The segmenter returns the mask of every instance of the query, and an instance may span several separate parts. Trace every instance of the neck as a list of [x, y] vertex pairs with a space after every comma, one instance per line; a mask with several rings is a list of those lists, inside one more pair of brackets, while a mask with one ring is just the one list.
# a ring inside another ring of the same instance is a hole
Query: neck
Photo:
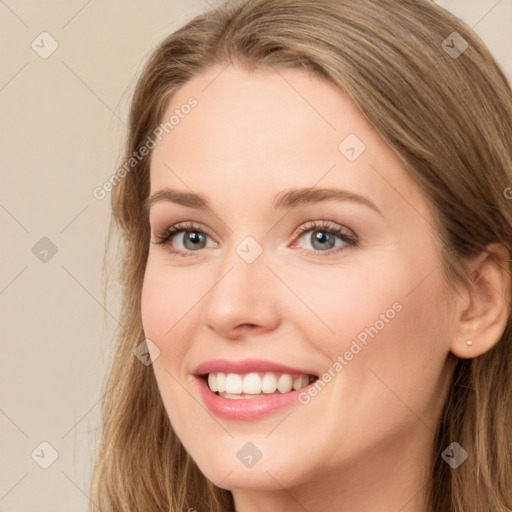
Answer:
[[232, 490], [236, 512], [315, 512], [334, 510], [338, 512], [366, 512], [370, 510], [379, 510], [379, 512], [427, 512], [426, 496], [429, 490], [431, 456], [434, 436], [427, 426], [417, 420], [414, 429], [409, 430], [407, 435], [385, 441], [377, 448], [368, 450], [359, 459], [348, 462], [342, 467], [326, 467], [312, 475], [305, 475], [302, 482], [287, 488], [280, 485], [280, 480], [284, 480], [277, 471], [273, 474], [269, 471], [269, 487], [278, 490]]

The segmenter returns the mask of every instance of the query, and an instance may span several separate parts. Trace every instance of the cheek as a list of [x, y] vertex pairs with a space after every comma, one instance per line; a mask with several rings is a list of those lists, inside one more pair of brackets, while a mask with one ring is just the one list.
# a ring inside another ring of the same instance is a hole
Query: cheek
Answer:
[[178, 391], [175, 387], [175, 380], [172, 376], [179, 378], [182, 371], [181, 364], [186, 354], [187, 346], [186, 338], [180, 331], [191, 307], [186, 292], [187, 288], [185, 283], [181, 283], [178, 272], [172, 273], [163, 269], [158, 269], [149, 263], [145, 274], [141, 298], [141, 317], [145, 337], [152, 341], [159, 349], [159, 355], [153, 362], [152, 367], [164, 401], [168, 402]]
[[[141, 316], [145, 335], [159, 346], [161, 350], [165, 347], [161, 345], [167, 341], [173, 339], [173, 335], [179, 330], [180, 324], [191, 311], [201, 295], [201, 290], [194, 281], [193, 275], [186, 269], [170, 269], [150, 259], [145, 272], [141, 298]], [[177, 346], [173, 340], [173, 347]]]
[[[442, 400], [449, 375], [446, 368], [450, 333], [446, 303], [443, 299], [443, 284], [439, 271], [435, 271], [418, 287], [417, 272], [408, 274], [404, 271], [401, 277], [393, 280], [383, 280], [380, 285], [366, 288], [367, 298], [360, 296], [359, 309], [352, 306], [352, 315], [344, 322], [338, 320], [337, 326], [340, 331], [346, 330], [346, 335], [341, 336], [337, 351], [332, 347], [333, 360], [338, 353], [349, 360], [342, 371], [344, 378], [338, 381], [340, 400], [347, 400], [347, 391], [350, 390], [349, 400], [354, 411], [358, 411], [359, 420], [366, 417], [369, 425], [373, 425], [372, 418], [379, 418], [382, 427], [389, 430], [408, 424], [416, 424], [420, 418], [434, 429], [434, 419]], [[369, 430], [367, 435], [375, 435]]]
[[174, 310], [175, 304], [172, 303], [172, 296], [164, 293], [164, 284], [153, 278], [151, 271], [146, 271], [143, 286], [141, 300], [141, 316], [145, 336], [150, 339], [162, 349], [161, 338], [166, 331], [171, 327], [170, 321], [171, 321], [170, 315]]
[[194, 288], [191, 284], [179, 271], [166, 269], [164, 265], [159, 265], [149, 260], [145, 274], [141, 297], [141, 316], [145, 336], [157, 346], [160, 352], [157, 358], [153, 360], [152, 366], [165, 409], [175, 431], [183, 432], [184, 410], [192, 405], [189, 394], [183, 391], [183, 362], [186, 356], [189, 345], [183, 328], [192, 313], [191, 309], [197, 300], [197, 294], [189, 291]]
[[[449, 313], [444, 294], [445, 285], [439, 268], [432, 272], [436, 263], [422, 264], [410, 255], [406, 258], [391, 255], [379, 259], [379, 266], [363, 264], [351, 272], [335, 269], [312, 276], [308, 283], [303, 283], [294, 288], [314, 314], [302, 314], [301, 327], [304, 338], [316, 346], [316, 351], [327, 355], [329, 365], [324, 369], [337, 376], [343, 374], [343, 379], [334, 379], [336, 392], [345, 396], [350, 389], [352, 397], [379, 397], [380, 402], [377, 407], [393, 401], [400, 405], [394, 393], [421, 410], [429, 406], [432, 395], [445, 381], [443, 374], [448, 353], [450, 340]], [[421, 275], [429, 275], [423, 281]]]
[[[407, 287], [403, 276], [383, 271], [386, 262], [381, 258], [379, 268], [369, 264], [353, 265], [347, 264], [350, 268], [336, 267], [309, 269], [299, 275], [293, 269], [287, 274], [283, 272], [283, 281], [289, 283], [295, 294], [300, 300], [292, 300], [294, 311], [288, 314], [303, 329], [303, 338], [323, 347], [324, 351], [335, 355], [349, 348], [350, 341], [359, 335], [361, 340], [365, 340], [365, 329], [376, 323], [381, 330], [384, 325], [380, 315], [388, 319], [397, 317], [396, 310], [401, 308], [398, 303], [403, 297], [402, 289]], [[307, 274], [307, 279], [302, 278]]]

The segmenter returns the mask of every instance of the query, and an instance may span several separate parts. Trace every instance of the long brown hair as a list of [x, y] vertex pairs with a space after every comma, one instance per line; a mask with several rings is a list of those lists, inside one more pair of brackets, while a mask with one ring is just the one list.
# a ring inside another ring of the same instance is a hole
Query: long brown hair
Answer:
[[[512, 202], [505, 193], [512, 185], [512, 92], [507, 79], [480, 38], [464, 23], [430, 0], [233, 0], [201, 14], [164, 40], [150, 56], [138, 81], [132, 101], [125, 161], [143, 146], [156, 129], [174, 92], [191, 78], [214, 64], [244, 67], [300, 68], [332, 82], [348, 95], [387, 144], [399, 156], [412, 180], [419, 186], [434, 209], [447, 279], [454, 287], [469, 280], [463, 262], [482, 251], [493, 241], [512, 249]], [[145, 339], [141, 321], [141, 291], [149, 245], [149, 225], [142, 206], [149, 193], [149, 157], [141, 159], [113, 185], [111, 239], [115, 228], [120, 241], [114, 266], [119, 268], [122, 308], [113, 364], [107, 383], [102, 408], [102, 439], [96, 456], [91, 487], [91, 512], [122, 512], [233, 511], [232, 493], [213, 485], [200, 472], [173, 431], [161, 400], [152, 369], [134, 357], [134, 349]], [[429, 492], [429, 512], [455, 512], [506, 511], [512, 508], [512, 320], [510, 310], [507, 325], [497, 345], [478, 358], [458, 360], [436, 435]], [[441, 452], [455, 440], [471, 455], [456, 471], [442, 460]]]

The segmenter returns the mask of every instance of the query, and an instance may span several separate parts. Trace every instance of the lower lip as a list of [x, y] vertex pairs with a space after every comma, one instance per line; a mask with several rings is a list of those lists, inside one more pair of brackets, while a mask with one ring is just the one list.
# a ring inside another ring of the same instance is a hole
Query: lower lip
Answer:
[[211, 391], [203, 378], [198, 377], [200, 393], [205, 404], [210, 411], [217, 416], [225, 419], [244, 420], [248, 421], [262, 418], [267, 416], [290, 405], [299, 403], [298, 398], [299, 394], [305, 391], [309, 386], [283, 394], [270, 394], [261, 398], [233, 399], [224, 398]]

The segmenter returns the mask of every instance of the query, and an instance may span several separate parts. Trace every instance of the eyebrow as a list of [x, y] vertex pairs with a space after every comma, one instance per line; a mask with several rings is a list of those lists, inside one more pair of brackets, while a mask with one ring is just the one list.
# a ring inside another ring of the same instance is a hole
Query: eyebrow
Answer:
[[[272, 205], [274, 209], [283, 209], [330, 200], [346, 201], [361, 204], [370, 208], [382, 216], [383, 215], [379, 208], [370, 200], [363, 196], [347, 190], [336, 188], [296, 188], [290, 190], [278, 192], [273, 198]], [[144, 201], [143, 209], [147, 214], [153, 205], [160, 202], [169, 202], [192, 208], [204, 210], [210, 209], [207, 199], [202, 195], [190, 192], [184, 192], [165, 187], [155, 192]]]

